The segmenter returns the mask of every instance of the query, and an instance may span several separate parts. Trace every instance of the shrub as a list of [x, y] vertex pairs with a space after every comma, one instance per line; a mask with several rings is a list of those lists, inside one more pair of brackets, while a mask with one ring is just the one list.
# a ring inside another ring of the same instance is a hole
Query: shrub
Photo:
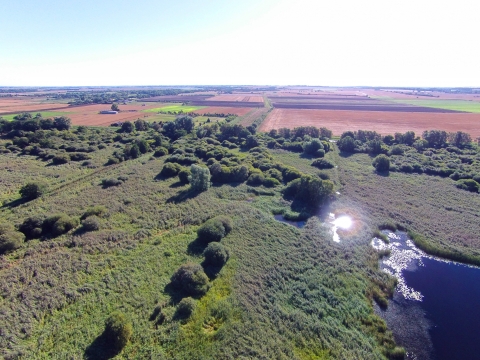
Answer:
[[265, 180], [265, 179], [264, 175], [260, 172], [255, 172], [250, 175], [247, 181], [247, 184], [252, 185], [261, 185]]
[[49, 233], [53, 236], [59, 236], [67, 232], [76, 227], [78, 223], [77, 219], [75, 219], [65, 214], [57, 214], [45, 219], [42, 225], [42, 231], [45, 235]]
[[279, 170], [275, 169], [271, 168], [273, 169], [269, 169], [266, 173], [268, 177], [274, 178], [281, 182], [283, 180], [282, 175], [282, 174]]
[[312, 162], [311, 166], [314, 166], [320, 169], [329, 169], [334, 167], [334, 164], [333, 164], [329, 161], [325, 159], [321, 158], [322, 159], [317, 159]]
[[390, 161], [389, 157], [383, 154], [379, 154], [374, 160], [372, 164], [378, 172], [384, 172], [389, 170], [390, 166]]
[[328, 174], [324, 172], [320, 172], [316, 175], [319, 175], [317, 176], [323, 180], [330, 180], [330, 178], [329, 174]]
[[216, 217], [213, 219], [220, 221], [224, 227], [225, 229], [225, 234], [226, 234], [230, 233], [233, 228], [233, 224], [231, 218], [227, 216], [223, 215], [221, 215]]
[[107, 165], [110, 165], [117, 164], [121, 161], [116, 157], [110, 157], [107, 162]]
[[462, 179], [458, 181], [457, 180], [456, 187], [458, 188], [469, 191], [474, 192], [479, 192], [480, 184], [475, 181], [476, 180], [470, 179]]
[[176, 313], [179, 317], [185, 318], [189, 318], [195, 309], [196, 307], [196, 300], [191, 297], [187, 297], [182, 299], [179, 303], [177, 308]]
[[168, 150], [164, 147], [159, 147], [159, 149], [158, 147], [154, 153], [155, 158], [156, 157], [160, 157], [163, 156], [168, 155]]
[[171, 177], [175, 176], [180, 172], [181, 168], [181, 167], [179, 164], [175, 163], [166, 163], [163, 167], [160, 173], [162, 176], [167, 177]]
[[55, 165], [65, 164], [69, 162], [71, 159], [69, 155], [67, 154], [59, 154], [54, 157], [53, 156], [52, 163]]
[[73, 161], [82, 161], [90, 159], [90, 156], [84, 153], [74, 153], [70, 154], [70, 159]]
[[197, 231], [198, 238], [202, 241], [208, 243], [214, 241], [219, 242], [227, 233], [225, 227], [221, 219], [217, 218], [213, 218], [205, 222]]
[[263, 183], [265, 187], [274, 187], [280, 185], [281, 185], [280, 181], [274, 178], [269, 177], [265, 179]]
[[223, 244], [217, 242], [213, 242], [208, 245], [204, 251], [203, 255], [205, 256], [205, 265], [209, 265], [215, 267], [222, 267], [227, 261], [229, 257], [229, 254]]
[[17, 249], [22, 245], [25, 240], [25, 236], [23, 233], [16, 231], [12, 224], [5, 223], [0, 223], [0, 254]]
[[132, 335], [132, 326], [127, 320], [124, 314], [120, 312], [116, 311], [111, 314], [107, 319], [105, 325], [105, 335], [108, 340], [115, 349], [119, 351], [125, 347], [129, 340]]
[[[303, 145], [303, 149], [304, 153], [313, 155], [317, 155], [317, 151], [324, 150], [324, 148], [322, 142], [318, 139], [315, 138], [305, 142]], [[323, 155], [326, 153], [323, 151]]]
[[210, 172], [208, 168], [201, 166], [193, 164], [190, 169], [191, 175], [187, 178], [191, 185], [191, 189], [198, 192], [203, 191], [207, 191], [210, 186]]
[[298, 200], [313, 206], [317, 206], [324, 202], [333, 192], [333, 183], [329, 180], [322, 180], [316, 177], [309, 175], [303, 175], [300, 179], [296, 179], [288, 183], [284, 191], [284, 195], [288, 197], [292, 197], [296, 200]]
[[181, 266], [174, 274], [171, 279], [171, 285], [175, 288], [179, 290], [188, 295], [196, 296], [205, 294], [208, 289], [208, 278], [203, 269], [199, 264], [188, 263]]
[[32, 182], [25, 184], [19, 191], [21, 197], [27, 200], [31, 200], [35, 199], [39, 197], [45, 192], [45, 188], [46, 188], [45, 184], [38, 182]]
[[24, 220], [22, 224], [19, 227], [19, 231], [23, 233], [26, 237], [28, 239], [38, 238], [41, 236], [42, 232], [42, 227], [44, 219], [43, 217], [39, 216], [33, 216], [35, 217], [30, 217]]
[[182, 169], [178, 174], [180, 182], [184, 184], [186, 184], [189, 182], [189, 178], [191, 175], [191, 171], [188, 169]]
[[81, 216], [81, 220], [83, 220], [90, 216], [94, 215], [100, 217], [101, 217], [107, 212], [107, 208], [104, 206], [100, 205], [96, 205], [87, 209], [83, 215]]
[[98, 217], [94, 215], [90, 215], [92, 216], [89, 216], [82, 221], [82, 227], [84, 231], [96, 231], [100, 229], [100, 222]]
[[283, 177], [285, 182], [289, 182], [302, 176], [302, 173], [296, 169], [292, 167], [287, 167], [283, 169]]
[[118, 180], [119, 179], [108, 178], [107, 179], [103, 179], [102, 182], [103, 187], [107, 188], [113, 186], [118, 186], [122, 184], [122, 181]]
[[[353, 133], [347, 133], [349, 132], [342, 134], [342, 137], [337, 143], [338, 148], [343, 152], [351, 153], [355, 151], [355, 146], [354, 137]], [[345, 134], [349, 134], [345, 136], [344, 137]]]

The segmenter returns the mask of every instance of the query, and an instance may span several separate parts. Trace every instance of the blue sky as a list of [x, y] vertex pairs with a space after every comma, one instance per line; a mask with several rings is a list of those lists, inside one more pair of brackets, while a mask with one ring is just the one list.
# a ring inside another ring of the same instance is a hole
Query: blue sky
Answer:
[[228, 84], [268, 84], [422, 86], [480, 86], [478, 31], [477, 15], [480, 6], [471, 0], [443, 1], [418, 0], [390, 1], [365, 0], [361, 1], [280, 0], [204, 1], [183, 0], [173, 1], [116, 1], [0, 0], [1, 27], [0, 36], [0, 86], [141, 85]]

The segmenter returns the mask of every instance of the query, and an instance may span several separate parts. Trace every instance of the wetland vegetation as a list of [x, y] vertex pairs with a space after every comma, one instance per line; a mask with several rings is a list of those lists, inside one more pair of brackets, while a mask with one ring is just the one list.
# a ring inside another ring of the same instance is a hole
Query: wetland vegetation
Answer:
[[[244, 127], [229, 119], [199, 124], [187, 115], [162, 125], [139, 121], [116, 127], [72, 127], [67, 117], [45, 119], [40, 116], [23, 115], [13, 120], [0, 120], [0, 199], [1, 203], [0, 254], [0, 347], [3, 358], [173, 358], [386, 359], [404, 358], [404, 350], [396, 345], [387, 324], [373, 311], [375, 302], [385, 307], [394, 290], [396, 280], [378, 267], [379, 254], [369, 245], [373, 236], [384, 228], [408, 230], [424, 251], [473, 264], [480, 264], [480, 244], [475, 236], [480, 233], [478, 182], [480, 167], [478, 148], [463, 134], [426, 133], [420, 138], [411, 133], [381, 136], [372, 131], [345, 132], [335, 145], [329, 129], [308, 127], [257, 132], [257, 123]], [[349, 226], [338, 227], [338, 243], [320, 215], [325, 211], [350, 217]], [[303, 225], [296, 227], [276, 221], [276, 217]]]

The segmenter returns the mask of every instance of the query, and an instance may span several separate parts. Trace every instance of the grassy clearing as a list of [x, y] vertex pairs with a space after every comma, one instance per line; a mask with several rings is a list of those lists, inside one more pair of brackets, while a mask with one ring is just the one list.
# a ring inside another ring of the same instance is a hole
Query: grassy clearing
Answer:
[[193, 112], [204, 108], [206, 107], [200, 106], [193, 106], [183, 105], [177, 104], [179, 105], [169, 105], [156, 108], [148, 109], [142, 111], [145, 112], [178, 112], [183, 111], [184, 113]]

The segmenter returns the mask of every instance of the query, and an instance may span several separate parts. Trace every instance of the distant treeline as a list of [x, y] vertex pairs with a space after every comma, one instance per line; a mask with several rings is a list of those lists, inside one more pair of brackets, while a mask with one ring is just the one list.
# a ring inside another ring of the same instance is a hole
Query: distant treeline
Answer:
[[58, 100], [63, 99], [73, 99], [68, 103], [71, 105], [106, 104], [110, 104], [116, 102], [123, 102], [130, 101], [134, 99], [139, 99], [157, 96], [177, 95], [183, 93], [189, 93], [197, 90], [169, 89], [164, 90], [142, 90], [120, 91], [108, 91], [93, 92], [83, 91], [63, 93], [54, 94], [49, 96], [50, 98]]

